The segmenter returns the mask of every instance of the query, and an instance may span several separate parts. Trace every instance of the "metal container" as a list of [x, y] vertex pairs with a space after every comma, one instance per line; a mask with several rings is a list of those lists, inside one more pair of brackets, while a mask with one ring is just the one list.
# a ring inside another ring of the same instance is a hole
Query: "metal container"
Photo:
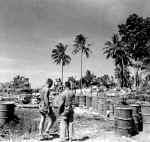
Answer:
[[116, 115], [115, 118], [115, 122], [114, 126], [115, 124], [115, 129], [116, 133], [124, 136], [132, 136], [133, 134], [134, 129], [133, 125], [132, 112], [132, 108], [128, 107], [117, 107], [115, 111], [116, 111], [115, 114]]
[[105, 98], [99, 96], [98, 99], [98, 113], [101, 115], [106, 115], [106, 111]]
[[92, 106], [92, 97], [87, 95], [86, 98], [86, 107], [89, 108]]
[[96, 96], [92, 96], [92, 107], [94, 111], [97, 111], [97, 101], [98, 97]]
[[142, 109], [143, 123], [143, 131], [149, 131], [150, 133], [150, 104], [144, 104], [142, 105]]
[[82, 106], [86, 106], [86, 96], [82, 94], [80, 94], [79, 99], [79, 106], [84, 107]]
[[131, 104], [130, 106], [132, 109], [132, 114], [135, 126], [137, 130], [138, 131], [142, 131], [143, 129], [143, 122], [141, 110], [141, 105], [139, 104]]
[[75, 105], [78, 106], [79, 106], [79, 95], [76, 94], [75, 97]]
[[6, 102], [2, 102], [4, 101], [0, 102], [0, 126], [1, 126], [13, 119], [14, 115], [15, 107], [14, 103]]

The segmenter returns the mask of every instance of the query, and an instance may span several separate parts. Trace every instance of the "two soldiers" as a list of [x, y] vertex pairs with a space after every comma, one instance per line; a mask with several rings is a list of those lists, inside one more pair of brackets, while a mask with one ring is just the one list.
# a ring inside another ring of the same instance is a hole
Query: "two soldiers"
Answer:
[[[74, 98], [75, 96], [71, 89], [71, 85], [70, 82], [66, 82], [65, 84], [65, 88], [63, 92], [59, 95], [59, 100], [58, 109], [60, 120], [60, 125], [59, 129], [60, 133], [60, 139], [62, 142], [66, 140], [67, 139], [69, 139], [69, 141], [72, 141], [73, 131], [73, 126], [74, 104]], [[53, 100], [51, 99], [52, 100], [48, 99], [53, 97], [52, 96], [50, 89], [52, 87], [53, 81], [50, 79], [48, 79], [45, 86], [42, 89], [40, 95], [41, 101], [39, 106], [39, 110], [41, 114], [41, 120], [39, 126], [39, 136], [40, 134], [43, 138], [43, 132], [44, 125], [46, 118], [47, 115], [48, 117], [49, 122], [46, 128], [45, 133], [48, 133], [51, 128], [56, 120], [56, 115], [53, 110]]]

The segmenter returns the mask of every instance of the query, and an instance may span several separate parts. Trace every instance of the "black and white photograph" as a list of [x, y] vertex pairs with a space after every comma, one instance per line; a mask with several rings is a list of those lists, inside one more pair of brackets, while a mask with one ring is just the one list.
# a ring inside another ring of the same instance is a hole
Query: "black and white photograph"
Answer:
[[0, 142], [98, 142], [150, 142], [150, 0], [0, 0]]

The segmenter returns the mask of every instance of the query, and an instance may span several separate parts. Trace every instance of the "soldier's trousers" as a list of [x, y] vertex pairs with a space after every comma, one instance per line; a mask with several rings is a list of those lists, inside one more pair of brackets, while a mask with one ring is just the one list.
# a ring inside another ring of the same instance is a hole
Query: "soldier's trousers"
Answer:
[[72, 140], [73, 134], [73, 122], [66, 121], [68, 120], [64, 117], [61, 117], [60, 120], [60, 130], [59, 128], [60, 134], [60, 139], [62, 140], [66, 140], [66, 138], [69, 138], [69, 140]]

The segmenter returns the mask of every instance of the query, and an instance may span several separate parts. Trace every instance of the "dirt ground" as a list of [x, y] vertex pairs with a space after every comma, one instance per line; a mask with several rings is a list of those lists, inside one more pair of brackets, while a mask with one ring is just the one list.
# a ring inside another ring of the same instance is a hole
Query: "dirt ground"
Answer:
[[[101, 117], [99, 117], [99, 115], [92, 110], [82, 109], [77, 108], [76, 107], [75, 112], [74, 131], [74, 137], [73, 141], [78, 142], [150, 142], [150, 136], [148, 131], [146, 132], [142, 132], [139, 134], [133, 137], [128, 137], [120, 136], [116, 134], [113, 128], [113, 121], [110, 121], [105, 119]], [[30, 136], [25, 133], [23, 134], [25, 135], [20, 134], [20, 136], [18, 135], [17, 134], [15, 138], [14, 136], [9, 139], [6, 139], [1, 137], [0, 141], [5, 142], [40, 142], [39, 138], [37, 134], [37, 131], [35, 131], [35, 133], [30, 134]], [[54, 137], [47, 137], [47, 139], [41, 141], [46, 142], [59, 142], [59, 138], [56, 136]], [[37, 118], [34, 120], [39, 120], [39, 116], [38, 113], [30, 116], [30, 117]], [[29, 128], [25, 129], [26, 130]]]

